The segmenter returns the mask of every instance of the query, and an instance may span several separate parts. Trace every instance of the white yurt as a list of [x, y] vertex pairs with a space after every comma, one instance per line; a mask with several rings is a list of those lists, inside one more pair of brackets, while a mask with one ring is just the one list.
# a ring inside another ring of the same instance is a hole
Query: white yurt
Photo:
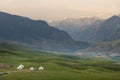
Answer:
[[24, 65], [22, 64], [20, 64], [17, 68], [17, 70], [21, 70], [24, 69]]
[[44, 67], [40, 66], [38, 69], [40, 70], [44, 70]]
[[29, 67], [31, 68], [28, 70], [33, 71], [35, 71], [37, 69], [33, 67]]

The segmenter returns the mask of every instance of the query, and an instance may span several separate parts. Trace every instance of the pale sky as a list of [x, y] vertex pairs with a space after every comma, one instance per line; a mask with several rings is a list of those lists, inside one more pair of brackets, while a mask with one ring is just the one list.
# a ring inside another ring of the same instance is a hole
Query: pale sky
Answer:
[[5, 12], [7, 12], [13, 14], [24, 16], [34, 19], [50, 20], [54, 20], [66, 18], [74, 18], [85, 17], [89, 17], [96, 16], [106, 18], [111, 16], [114, 15], [120, 14], [120, 0], [0, 0], [0, 11]]

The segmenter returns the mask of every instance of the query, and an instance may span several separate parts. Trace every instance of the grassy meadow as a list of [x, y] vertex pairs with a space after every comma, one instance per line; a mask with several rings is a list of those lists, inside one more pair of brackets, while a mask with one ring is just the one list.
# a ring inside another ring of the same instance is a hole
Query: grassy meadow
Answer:
[[[4, 50], [0, 50], [0, 80], [120, 80], [120, 66], [119, 61], [111, 60], [100, 60], [89, 58], [83, 58], [80, 56], [64, 54], [56, 54], [41, 52], [37, 52], [33, 51], [29, 52], [25, 51], [18, 51]], [[34, 67], [38, 68], [38, 67], [42, 66], [46, 69], [44, 71], [40, 71], [38, 70], [34, 71], [30, 71], [29, 69], [31, 66]], [[25, 69], [21, 70], [16, 70], [16, 69], [19, 64], [21, 64], [25, 65]], [[5, 66], [2, 66], [3, 65]]]

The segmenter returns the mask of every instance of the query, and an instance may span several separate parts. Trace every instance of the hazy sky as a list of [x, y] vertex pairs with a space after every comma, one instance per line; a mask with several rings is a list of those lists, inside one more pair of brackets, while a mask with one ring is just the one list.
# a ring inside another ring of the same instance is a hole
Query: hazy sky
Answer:
[[25, 16], [35, 19], [53, 20], [54, 20], [66, 18], [73, 18], [86, 17], [84, 16], [89, 17], [95, 16], [102, 17], [110, 17], [112, 15], [116, 14], [120, 14], [120, 0], [0, 0], [0, 11], [8, 12], [14, 14]]

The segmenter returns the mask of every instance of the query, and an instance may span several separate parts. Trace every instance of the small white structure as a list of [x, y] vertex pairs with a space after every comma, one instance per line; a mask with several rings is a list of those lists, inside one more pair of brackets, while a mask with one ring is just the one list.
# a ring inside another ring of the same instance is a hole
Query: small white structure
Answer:
[[17, 70], [21, 70], [24, 69], [24, 65], [20, 64], [17, 68]]
[[35, 71], [37, 69], [33, 67], [29, 67], [31, 68], [28, 70], [33, 71]]
[[44, 67], [41, 66], [37, 69], [40, 70], [44, 70]]

